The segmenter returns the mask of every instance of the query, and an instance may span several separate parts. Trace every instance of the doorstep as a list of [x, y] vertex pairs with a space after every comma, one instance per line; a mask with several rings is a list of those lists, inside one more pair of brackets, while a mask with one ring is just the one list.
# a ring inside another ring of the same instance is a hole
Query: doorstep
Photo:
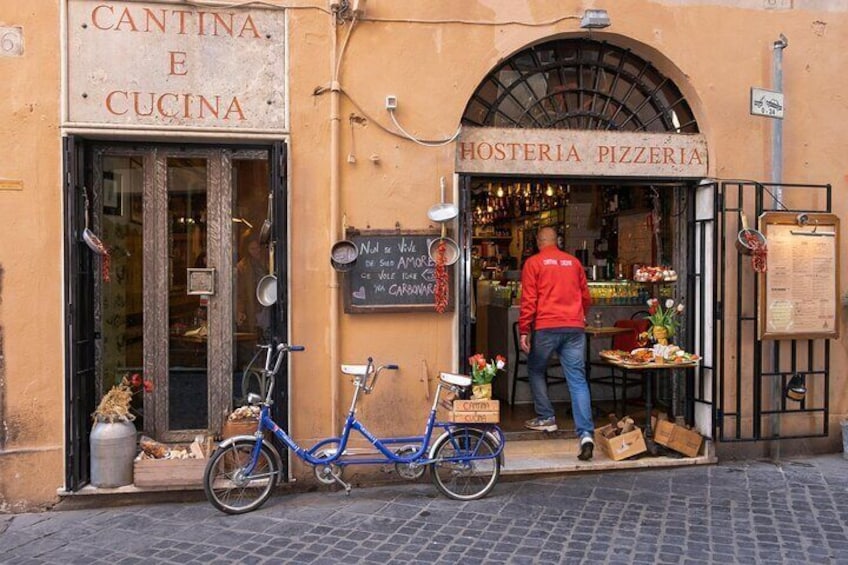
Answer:
[[577, 472], [584, 473], [596, 471], [668, 467], [677, 467], [718, 463], [711, 440], [705, 440], [704, 454], [696, 457], [670, 456], [644, 456], [617, 461], [612, 460], [596, 445], [592, 460], [586, 462], [578, 460], [579, 442], [577, 438], [525, 439], [513, 439], [509, 434], [504, 453], [504, 464], [501, 471], [502, 475], [514, 475]]
[[[693, 466], [717, 463], [713, 442], [705, 439], [704, 454], [697, 457], [644, 456], [626, 460], [616, 461], [609, 458], [596, 446], [592, 460], [585, 462], [578, 460], [576, 456], [579, 450], [578, 439], [568, 432], [560, 431], [551, 433], [529, 432], [529, 437], [522, 433], [508, 433], [504, 454], [504, 464], [501, 471], [501, 475], [528, 475], [575, 472], [582, 473], [629, 469]], [[88, 485], [75, 492], [58, 489], [57, 494], [61, 499], [79, 498], [95, 496], [107, 497], [111, 495], [122, 498], [153, 493], [166, 493], [203, 491], [202, 485], [192, 486], [175, 486], [139, 487], [132, 485], [110, 488], [95, 487]], [[280, 486], [294, 488], [299, 482], [293, 481]]]

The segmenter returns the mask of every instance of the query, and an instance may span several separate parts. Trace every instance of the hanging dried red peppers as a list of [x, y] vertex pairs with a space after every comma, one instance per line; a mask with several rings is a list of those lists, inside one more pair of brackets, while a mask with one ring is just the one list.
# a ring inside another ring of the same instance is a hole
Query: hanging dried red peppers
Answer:
[[752, 267], [755, 272], [762, 273], [767, 271], [767, 246], [761, 237], [750, 231], [746, 230], [742, 233], [745, 240], [745, 245], [751, 250], [752, 258]]
[[447, 243], [443, 237], [437, 246], [435, 276], [435, 311], [438, 313], [444, 313], [447, 308], [449, 299], [448, 276], [446, 265], [446, 259]]

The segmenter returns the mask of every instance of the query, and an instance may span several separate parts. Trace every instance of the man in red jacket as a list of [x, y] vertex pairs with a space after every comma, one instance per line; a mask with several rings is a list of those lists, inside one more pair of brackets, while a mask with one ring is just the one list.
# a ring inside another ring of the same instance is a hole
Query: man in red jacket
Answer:
[[556, 248], [556, 231], [550, 227], [543, 227], [537, 234], [538, 253], [529, 258], [523, 266], [519, 326], [521, 349], [528, 354], [528, 374], [537, 417], [524, 423], [526, 428], [542, 431], [557, 431], [554, 408], [548, 396], [545, 373], [549, 358], [556, 351], [569, 389], [577, 434], [580, 439], [579, 460], [592, 459], [594, 445], [593, 440], [594, 426], [592, 418], [590, 393], [585, 374], [585, 317], [591, 302], [584, 269], [577, 258]]

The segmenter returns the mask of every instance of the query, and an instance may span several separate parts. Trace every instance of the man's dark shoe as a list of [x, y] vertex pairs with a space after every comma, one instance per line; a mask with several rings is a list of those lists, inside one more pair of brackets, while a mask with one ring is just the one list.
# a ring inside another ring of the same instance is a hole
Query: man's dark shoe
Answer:
[[580, 449], [578, 456], [578, 459], [582, 461], [587, 461], [592, 459], [593, 455], [594, 444], [591, 438], [586, 437], [581, 440]]

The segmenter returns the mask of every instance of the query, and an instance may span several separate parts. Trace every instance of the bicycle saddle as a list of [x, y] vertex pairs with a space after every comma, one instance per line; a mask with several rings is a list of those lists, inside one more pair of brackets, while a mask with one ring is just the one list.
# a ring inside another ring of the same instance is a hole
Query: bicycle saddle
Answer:
[[468, 387], [471, 383], [471, 378], [466, 375], [447, 373], [442, 372], [440, 375], [441, 380], [446, 383], [452, 385], [463, 387]]
[[358, 376], [366, 376], [368, 369], [368, 365], [359, 365], [341, 364], [341, 372], [347, 375]]

